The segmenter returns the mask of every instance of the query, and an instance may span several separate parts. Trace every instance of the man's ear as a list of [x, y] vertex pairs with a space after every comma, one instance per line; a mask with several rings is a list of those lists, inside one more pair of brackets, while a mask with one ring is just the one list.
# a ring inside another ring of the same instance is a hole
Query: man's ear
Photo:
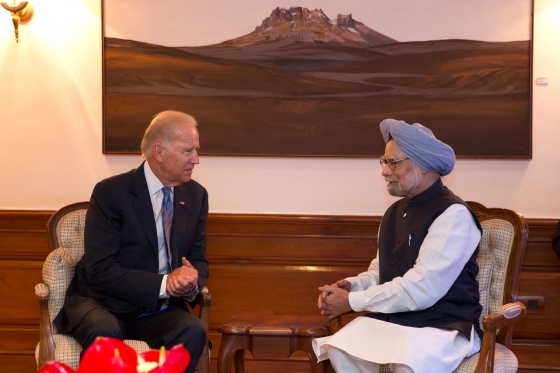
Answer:
[[162, 143], [156, 142], [152, 145], [152, 148], [154, 157], [158, 162], [162, 162], [163, 160], [163, 148], [161, 144]]

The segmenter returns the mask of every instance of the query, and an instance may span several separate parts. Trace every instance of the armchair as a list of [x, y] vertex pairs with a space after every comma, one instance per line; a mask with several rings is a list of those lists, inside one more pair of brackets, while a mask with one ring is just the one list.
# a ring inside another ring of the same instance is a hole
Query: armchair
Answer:
[[[63, 207], [50, 218], [47, 224], [47, 233], [51, 250], [43, 265], [42, 276], [44, 282], [35, 286], [35, 292], [39, 300], [40, 314], [40, 340], [36, 348], [35, 354], [38, 371], [48, 361], [54, 360], [61, 361], [77, 370], [82, 347], [71, 335], [59, 333], [52, 321], [63, 306], [66, 290], [75, 273], [75, 265], [84, 254], [84, 231], [85, 215], [88, 208], [88, 202], [80, 202]], [[209, 316], [211, 297], [206, 286], [201, 292], [199, 299], [199, 316], [208, 331]], [[206, 347], [196, 367], [196, 373], [208, 372], [210, 357], [207, 343]], [[143, 341], [131, 340], [124, 341], [138, 352], [146, 351], [150, 347]]]
[[[483, 234], [481, 238], [477, 260], [479, 267], [478, 281], [482, 308], [480, 323], [484, 333], [480, 352], [463, 360], [454, 373], [512, 373], [517, 372], [518, 364], [517, 358], [510, 350], [514, 323], [520, 320], [525, 316], [526, 310], [523, 304], [517, 301], [517, 293], [520, 271], [528, 235], [528, 228], [523, 216], [510, 210], [498, 208], [487, 208], [478, 202], [467, 202], [472, 211], [476, 214], [483, 228]], [[342, 328], [341, 316], [330, 321], [329, 332], [333, 334]], [[381, 365], [380, 373], [391, 373], [388, 365]], [[327, 371], [333, 371], [330, 361], [327, 365]]]

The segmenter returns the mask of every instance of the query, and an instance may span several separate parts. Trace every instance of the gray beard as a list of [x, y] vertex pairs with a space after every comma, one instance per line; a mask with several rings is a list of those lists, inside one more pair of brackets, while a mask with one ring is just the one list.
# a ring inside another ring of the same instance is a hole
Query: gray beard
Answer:
[[387, 189], [388, 193], [392, 196], [399, 197], [404, 197], [405, 195], [402, 190], [398, 185], [389, 184], [387, 187]]

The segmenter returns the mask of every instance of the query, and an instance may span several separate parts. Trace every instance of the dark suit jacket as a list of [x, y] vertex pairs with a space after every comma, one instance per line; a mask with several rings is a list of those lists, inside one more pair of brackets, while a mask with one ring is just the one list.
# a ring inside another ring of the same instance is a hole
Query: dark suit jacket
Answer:
[[[146, 309], [156, 310], [158, 306], [159, 293], [163, 275], [159, 274], [157, 235], [153, 210], [142, 163], [138, 169], [100, 181], [94, 188], [86, 216], [84, 238], [84, 255], [77, 265], [75, 275], [67, 290], [64, 306], [53, 322], [61, 332], [70, 332], [91, 309], [101, 307], [117, 313]], [[209, 273], [206, 249], [206, 223], [208, 212], [208, 197], [205, 188], [193, 180], [174, 188], [174, 211], [171, 238], [172, 269], [182, 266], [181, 257], [185, 256], [198, 271], [198, 284], [200, 289], [205, 286]]]

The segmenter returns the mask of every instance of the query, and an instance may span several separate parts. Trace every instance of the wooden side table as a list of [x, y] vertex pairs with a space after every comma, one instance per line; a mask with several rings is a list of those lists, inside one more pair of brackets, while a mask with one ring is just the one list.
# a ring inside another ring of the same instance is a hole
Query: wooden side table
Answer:
[[312, 348], [312, 339], [327, 336], [329, 332], [329, 320], [323, 316], [268, 315], [262, 316], [239, 315], [231, 318], [217, 329], [222, 333], [221, 345], [218, 358], [218, 373], [229, 373], [233, 364], [237, 373], [244, 373], [244, 350], [249, 350], [254, 357], [279, 358], [289, 358], [294, 351], [300, 350], [305, 352], [309, 357], [313, 373], [325, 373], [325, 362], [318, 363], [317, 358]]

